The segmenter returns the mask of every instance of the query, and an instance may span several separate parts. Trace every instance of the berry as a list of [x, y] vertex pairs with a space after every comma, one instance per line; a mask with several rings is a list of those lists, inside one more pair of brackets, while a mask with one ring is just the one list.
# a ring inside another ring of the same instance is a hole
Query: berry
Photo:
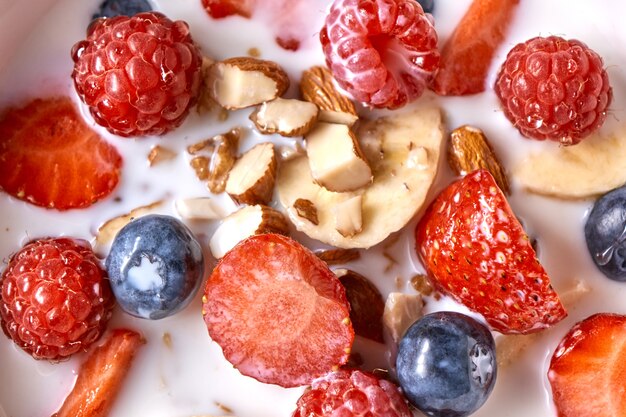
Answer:
[[152, 11], [152, 7], [147, 0], [105, 0], [100, 6], [99, 11], [93, 15], [93, 19], [104, 17], [108, 18], [121, 15], [132, 16], [139, 13]]
[[36, 240], [27, 244], [17, 253], [12, 256], [1, 278], [0, 323], [3, 330], [17, 345], [37, 359], [60, 360], [86, 349], [100, 337], [110, 316], [114, 302], [106, 276], [88, 242], [63, 238]]
[[486, 327], [470, 317], [454, 312], [438, 312], [424, 316], [410, 327], [400, 341], [396, 363], [398, 379], [405, 395], [414, 406], [429, 416], [444, 417], [460, 417], [469, 415], [481, 407], [489, 396], [495, 384], [497, 369], [494, 338]]
[[545, 38], [537, 37], [515, 46], [509, 53], [499, 72], [495, 85], [495, 91], [500, 100], [505, 115], [524, 136], [540, 140], [548, 139], [566, 145], [576, 144], [601, 126], [605, 121], [608, 107], [612, 99], [612, 91], [601, 57], [579, 40], [568, 40], [555, 36]]
[[595, 203], [587, 219], [584, 230], [588, 250], [595, 264], [604, 275], [613, 280], [626, 282], [626, 185], [604, 195]]
[[201, 246], [192, 233], [182, 222], [170, 216], [156, 215], [148, 215], [132, 221], [120, 230], [113, 241], [109, 255], [106, 260], [106, 266], [110, 279], [113, 292], [121, 308], [126, 312], [137, 317], [149, 319], [159, 319], [173, 315], [187, 306], [199, 288], [204, 275], [204, 260]]
[[420, 5], [425, 13], [432, 13], [434, 9], [435, 4], [434, 0], [417, 0]]
[[256, 0], [202, 0], [202, 4], [209, 15], [213, 18], [218, 19], [227, 17], [237, 15], [247, 18], [251, 17], [252, 12], [255, 6]]
[[380, 416], [391, 417], [413, 417], [407, 405], [397, 386], [386, 380], [380, 379], [373, 375], [359, 370], [342, 369], [314, 381], [311, 388], [302, 395], [297, 402], [297, 408], [291, 417], [329, 417], [333, 416], [352, 417]]
[[100, 417], [107, 417], [116, 397], [120, 389], [137, 351], [145, 342], [141, 335], [131, 330], [116, 329], [103, 344], [92, 351], [86, 361], [81, 365], [75, 385], [59, 410], [53, 417], [75, 417], [79, 416]]
[[262, 382], [288, 387], [307, 385], [317, 378], [347, 362], [354, 337], [354, 332], [349, 319], [349, 307], [343, 286], [327, 265], [306, 248], [287, 237], [273, 234], [264, 234], [251, 237], [238, 244], [223, 257], [214, 270], [206, 285], [203, 309], [204, 318], [211, 338], [220, 345], [226, 358], [244, 375], [252, 377]]
[[560, 321], [567, 314], [557, 295], [551, 286], [549, 278], [537, 259], [528, 237], [512, 211], [504, 195], [489, 172], [485, 170], [478, 170], [453, 183], [442, 192], [429, 207], [417, 227], [416, 232], [417, 250], [430, 274], [433, 283], [440, 291], [448, 294], [471, 309], [483, 315], [493, 329], [503, 333], [528, 333], [538, 331]]
[[495, 50], [501, 45], [519, 0], [474, 0], [468, 10], [443, 47], [440, 68], [433, 82], [433, 90], [440, 95], [465, 95], [478, 93], [484, 91], [487, 74], [491, 66]]
[[626, 316], [606, 313], [600, 313], [592, 316], [575, 325], [562, 340], [551, 359], [548, 375], [552, 390], [552, 395], [559, 417], [622, 417], [626, 415], [626, 363], [623, 358], [626, 351]]
[[109, 195], [118, 183], [122, 160], [115, 148], [99, 137], [97, 133], [86, 125], [69, 97], [34, 100], [22, 108], [6, 110], [0, 123], [0, 188], [15, 197], [39, 206], [61, 210], [86, 207]]
[[327, 64], [338, 84], [356, 100], [368, 105], [379, 108], [398, 108], [419, 97], [439, 65], [439, 54], [437, 48], [437, 35], [430, 19], [415, 0], [336, 0], [332, 5], [324, 26], [319, 34]]
[[146, 12], [131, 17], [121, 16], [93, 21], [89, 27], [86, 39], [75, 44], [72, 49], [74, 64], [72, 75], [77, 92], [90, 111], [96, 122], [115, 134], [122, 136], [160, 135], [180, 126], [197, 99], [200, 83], [201, 56], [189, 33], [189, 27], [182, 21], [172, 21], [160, 13]]

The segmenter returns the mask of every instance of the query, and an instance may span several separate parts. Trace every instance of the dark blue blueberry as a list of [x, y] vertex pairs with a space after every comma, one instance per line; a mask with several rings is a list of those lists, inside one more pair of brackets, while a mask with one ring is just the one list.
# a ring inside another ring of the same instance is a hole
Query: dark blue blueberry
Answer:
[[105, 0], [101, 5], [99, 11], [93, 15], [93, 19], [104, 17], [112, 17], [120, 15], [133, 16], [138, 13], [152, 11], [153, 9], [150, 3], [146, 0]]
[[191, 232], [181, 221], [169, 216], [149, 215], [134, 220], [121, 229], [114, 240], [109, 255], [106, 260], [106, 267], [113, 292], [121, 308], [128, 313], [138, 317], [150, 319], [159, 319], [172, 315], [185, 307], [191, 300], [197, 291], [203, 278], [204, 272], [203, 252], [200, 245]]
[[444, 417], [457, 417], [468, 416], [481, 407], [491, 392], [495, 383], [497, 370], [494, 339], [486, 327], [470, 317], [454, 312], [439, 312], [424, 316], [410, 327], [400, 342], [396, 364], [399, 382], [407, 399], [417, 408], [429, 416]]
[[417, 0], [418, 2], [422, 7], [424, 11], [424, 12], [431, 13], [433, 12], [434, 8], [434, 0]]
[[626, 281], [626, 186], [608, 192], [597, 200], [587, 219], [584, 231], [588, 250], [595, 264], [604, 275], [611, 279], [618, 281]]

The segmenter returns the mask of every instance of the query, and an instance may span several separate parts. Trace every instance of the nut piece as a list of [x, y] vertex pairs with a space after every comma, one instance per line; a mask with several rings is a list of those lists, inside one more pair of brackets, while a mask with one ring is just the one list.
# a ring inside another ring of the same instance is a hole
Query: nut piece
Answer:
[[229, 173], [235, 162], [240, 137], [242, 132], [240, 128], [235, 128], [223, 134], [220, 134], [201, 142], [191, 145], [187, 149], [188, 153], [195, 155], [200, 155], [191, 159], [190, 164], [195, 171], [198, 178], [202, 181], [208, 181], [208, 187], [212, 193], [218, 194], [224, 191]]
[[293, 205], [293, 208], [296, 212], [298, 216], [308, 220], [315, 225], [319, 225], [319, 220], [317, 214], [317, 210], [314, 204], [309, 200], [300, 198], [295, 201]]
[[303, 72], [300, 87], [301, 93], [305, 100], [315, 104], [320, 108], [320, 114], [319, 119], [324, 122], [344, 124], [351, 126], [358, 120], [358, 117], [353, 102], [339, 92], [333, 83], [333, 78], [331, 72], [325, 67], [315, 66]]
[[160, 145], [155, 145], [157, 146], [152, 147], [148, 156], [148, 162], [150, 167], [155, 165], [172, 159], [176, 157], [176, 153], [168, 148], [164, 147]]
[[402, 337], [409, 327], [422, 316], [422, 309], [424, 304], [421, 296], [401, 293], [390, 293], [385, 304], [383, 316], [383, 323], [387, 332], [391, 337], [393, 341], [397, 343]]
[[259, 106], [249, 117], [253, 122], [259, 131], [264, 134], [272, 134], [276, 133], [286, 137], [302, 136], [309, 131], [317, 120], [319, 111], [317, 106], [309, 102], [292, 99], [287, 99], [277, 98]]
[[254, 205], [252, 206], [247, 206], [227, 216], [216, 230], [209, 242], [209, 246], [213, 256], [217, 259], [221, 258], [238, 243], [246, 238], [257, 234], [270, 233], [287, 234], [289, 230], [288, 222], [282, 213], [267, 206], [261, 205]]
[[356, 260], [360, 258], [360, 251], [353, 249], [332, 249], [328, 250], [318, 251], [314, 253], [317, 257], [325, 262], [330, 266], [331, 265], [344, 264]]
[[235, 163], [230, 173], [227, 181], [225, 190], [237, 203], [244, 204], [267, 204], [272, 198], [276, 174], [277, 160], [273, 143], [260, 143], [255, 146], [242, 155]]
[[478, 169], [487, 169], [493, 176], [500, 189], [506, 194], [510, 194], [510, 186], [506, 175], [498, 159], [483, 132], [479, 129], [468, 125], [464, 125], [456, 129], [451, 133], [448, 151], [448, 162], [453, 171], [458, 175], [465, 175]]
[[209, 70], [207, 84], [212, 98], [221, 106], [229, 110], [245, 108], [270, 101], [282, 95], [287, 89], [289, 85], [289, 78], [282, 68], [274, 62], [248, 57], [235, 57], [213, 64]]
[[362, 215], [362, 195], [356, 195], [358, 196], [351, 197], [335, 206], [336, 229], [341, 235], [348, 238], [353, 236], [361, 232], [363, 228]]
[[320, 185], [330, 191], [340, 192], [353, 191], [363, 187], [371, 183], [373, 179], [372, 171], [360, 148], [354, 133], [346, 125], [322, 122], [317, 124], [306, 137], [306, 147], [312, 178]]
[[119, 231], [132, 220], [149, 214], [158, 213], [163, 204], [161, 200], [148, 205], [138, 207], [125, 214], [116, 217], [109, 220], [100, 226], [96, 235], [95, 250], [97, 253], [101, 253], [113, 240]]
[[175, 208], [178, 214], [184, 219], [201, 220], [214, 220], [223, 218], [225, 214], [219, 204], [210, 198], [206, 197], [198, 197], [200, 198], [195, 198], [176, 200], [175, 203]]

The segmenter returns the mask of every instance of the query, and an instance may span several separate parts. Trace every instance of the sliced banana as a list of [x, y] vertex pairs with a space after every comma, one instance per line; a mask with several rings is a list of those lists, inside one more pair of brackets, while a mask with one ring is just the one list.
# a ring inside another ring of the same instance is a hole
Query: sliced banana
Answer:
[[[361, 147], [370, 164], [373, 174], [373, 183], [365, 188], [354, 192], [338, 193], [329, 191], [313, 182], [306, 155], [286, 161], [280, 168], [277, 183], [279, 198], [296, 228], [310, 237], [339, 248], [368, 248], [382, 241], [390, 234], [406, 225], [423, 204], [437, 171], [441, 149], [443, 134], [441, 113], [439, 109], [430, 107], [393, 115], [362, 123], [357, 133]], [[356, 195], [362, 195], [362, 231], [350, 237], [342, 236], [336, 229], [336, 219], [335, 206]], [[311, 201], [317, 209], [318, 221], [317, 225], [299, 216], [293, 206], [297, 199], [305, 199]], [[416, 155], [420, 156], [419, 163], [415, 163]]]
[[603, 194], [626, 183], [626, 136], [623, 129], [604, 136], [596, 133], [574, 146], [557, 147], [538, 153], [532, 153], [515, 166], [512, 172], [516, 181], [529, 191], [539, 194], [571, 199], [585, 198]]

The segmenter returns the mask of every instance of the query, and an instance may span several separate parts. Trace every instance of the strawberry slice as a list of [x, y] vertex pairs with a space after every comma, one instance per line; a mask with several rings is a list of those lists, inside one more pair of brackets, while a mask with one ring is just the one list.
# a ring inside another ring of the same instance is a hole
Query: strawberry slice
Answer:
[[485, 83], [495, 50], [499, 47], [503, 40], [519, 0], [474, 0], [451, 36], [445, 44], [442, 52], [440, 68], [434, 80], [433, 87], [434, 91], [441, 95], [463, 95], [479, 93], [485, 90]]
[[344, 289], [339, 280], [327, 266], [305, 247], [287, 237], [273, 234], [263, 234], [246, 239], [226, 254], [217, 265], [207, 283], [205, 291], [203, 314], [211, 338], [220, 345], [226, 358], [243, 374], [263, 382], [288, 387], [307, 385], [317, 378], [346, 363], [355, 334], [349, 319], [349, 306]]
[[528, 333], [538, 331], [563, 319], [567, 314], [557, 295], [550, 285], [550, 280], [539, 262], [527, 236], [491, 174], [485, 170], [477, 170], [447, 187], [430, 206], [418, 225], [416, 231], [417, 250], [430, 274], [433, 283], [440, 291], [448, 294], [471, 309], [483, 315], [492, 328], [503, 333]]
[[548, 376], [552, 388], [553, 398], [559, 417], [621, 417], [626, 416], [626, 347], [626, 316], [606, 313], [600, 313], [592, 316], [575, 325], [559, 344], [551, 360]]
[[238, 15], [247, 18], [251, 17], [251, 16], [256, 0], [202, 0], [202, 4], [207, 12], [212, 18], [217, 19], [223, 18], [235, 15]]
[[145, 341], [141, 335], [131, 330], [123, 329], [118, 329], [113, 331], [111, 335], [104, 344], [92, 351], [86, 361], [81, 367], [74, 387], [57, 413], [52, 417], [103, 417], [107, 416], [138, 349]]
[[61, 98], [39, 99], [32, 101], [22, 108], [8, 110], [0, 122], [0, 188], [12, 196], [39, 206], [61, 210], [86, 207], [109, 195], [118, 183], [122, 159], [114, 147], [105, 141], [82, 120], [70, 98]]

